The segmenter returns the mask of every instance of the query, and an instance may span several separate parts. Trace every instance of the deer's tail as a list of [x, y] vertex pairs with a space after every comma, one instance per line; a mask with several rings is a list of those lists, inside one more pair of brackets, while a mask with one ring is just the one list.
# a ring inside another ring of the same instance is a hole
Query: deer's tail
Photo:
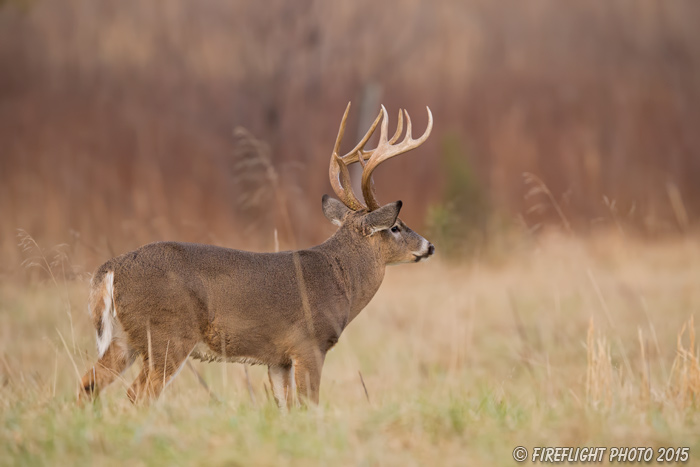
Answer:
[[102, 274], [98, 273], [92, 280], [91, 289], [89, 300], [89, 311], [97, 332], [97, 340], [98, 358], [102, 357], [109, 347], [114, 337], [115, 322], [117, 318], [114, 302], [114, 271], [108, 271]]

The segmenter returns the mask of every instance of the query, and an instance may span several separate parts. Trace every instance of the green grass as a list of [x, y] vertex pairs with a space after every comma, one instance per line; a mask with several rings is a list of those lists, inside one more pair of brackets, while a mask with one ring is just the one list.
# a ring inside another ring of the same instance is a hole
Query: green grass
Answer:
[[[612, 236], [587, 242], [551, 237], [533, 244], [525, 243], [503, 266], [474, 263], [457, 267], [437, 262], [389, 269], [384, 286], [368, 308], [354, 321], [325, 361], [320, 407], [281, 413], [267, 397], [265, 368], [250, 367], [251, 398], [242, 365], [193, 363], [221, 402], [214, 402], [186, 367], [158, 401], [150, 406], [131, 406], [124, 390], [139, 368], [136, 364], [93, 405], [78, 407], [75, 402], [76, 370], [85, 371], [95, 358], [94, 335], [85, 311], [86, 282], [0, 285], [0, 465], [405, 465], [516, 465], [511, 456], [515, 446], [681, 446], [691, 447], [690, 466], [700, 459], [700, 419], [697, 402], [674, 397], [672, 372], [677, 336], [683, 323], [700, 308], [700, 243], [687, 239], [668, 243], [646, 244]], [[606, 338], [610, 356], [609, 402], [586, 395], [588, 326], [592, 317], [597, 338]], [[650, 397], [643, 398], [643, 367], [649, 366]], [[357, 372], [362, 372], [369, 396], [368, 402]], [[639, 332], [645, 345], [645, 358], [641, 356]]]

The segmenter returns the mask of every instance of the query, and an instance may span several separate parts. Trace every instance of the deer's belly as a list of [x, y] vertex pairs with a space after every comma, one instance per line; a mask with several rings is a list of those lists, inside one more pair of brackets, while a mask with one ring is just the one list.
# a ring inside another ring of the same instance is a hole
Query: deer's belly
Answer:
[[203, 342], [199, 342], [194, 348], [190, 354], [191, 358], [205, 362], [224, 362], [241, 363], [255, 365], [269, 364], [271, 362], [266, 362], [259, 358], [254, 356], [246, 356], [236, 355], [228, 356], [222, 353], [212, 350], [210, 346]]

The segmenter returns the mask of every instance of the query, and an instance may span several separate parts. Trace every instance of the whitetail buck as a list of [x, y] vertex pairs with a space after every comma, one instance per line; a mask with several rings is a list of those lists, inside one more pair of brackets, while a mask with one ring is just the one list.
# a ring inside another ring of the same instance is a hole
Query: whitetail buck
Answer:
[[[330, 164], [330, 182], [340, 201], [325, 195], [322, 200], [323, 214], [339, 227], [336, 233], [322, 244], [309, 249], [274, 253], [254, 253], [207, 245], [172, 242], [152, 243], [108, 261], [98, 268], [91, 282], [89, 310], [97, 332], [98, 362], [81, 380], [80, 399], [91, 398], [127, 369], [139, 355], [143, 358], [143, 368], [127, 393], [133, 402], [157, 397], [190, 357], [206, 361], [227, 361], [267, 365], [275, 399], [280, 406], [288, 406], [295, 400], [294, 390], [301, 400], [318, 403], [321, 372], [326, 352], [335, 345], [344, 329], [368, 303], [381, 285], [386, 265], [419, 261], [433, 254], [434, 246], [406, 226], [398, 217], [402, 201], [380, 206], [373, 192], [372, 173], [381, 162], [420, 146], [428, 137], [433, 123], [430, 109], [427, 129], [419, 139], [412, 139], [410, 118], [405, 111], [407, 126], [405, 139], [395, 145], [403, 131], [403, 118], [400, 110], [397, 132], [388, 140], [388, 117], [384, 107], [358, 145], [342, 157], [339, 152], [350, 107], [349, 103], [341, 122]], [[362, 193], [367, 205], [363, 205], [352, 191], [347, 166], [357, 161], [363, 166]], [[381, 120], [379, 144], [373, 151], [363, 149]]]

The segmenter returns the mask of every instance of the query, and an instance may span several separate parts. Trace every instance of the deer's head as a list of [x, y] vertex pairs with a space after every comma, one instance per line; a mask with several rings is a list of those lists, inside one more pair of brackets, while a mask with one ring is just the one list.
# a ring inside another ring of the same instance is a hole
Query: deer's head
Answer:
[[[355, 237], [369, 243], [380, 252], [385, 264], [395, 264], [407, 262], [417, 262], [432, 255], [435, 250], [434, 246], [424, 238], [412, 230], [398, 217], [403, 202], [399, 201], [381, 206], [374, 195], [372, 173], [379, 164], [393, 157], [404, 153], [421, 145], [428, 137], [432, 129], [433, 121], [430, 109], [428, 109], [428, 125], [424, 134], [418, 139], [412, 139], [412, 126], [410, 117], [406, 111], [399, 111], [397, 130], [391, 139], [388, 139], [388, 116], [384, 106], [368, 131], [359, 143], [349, 152], [343, 156], [338, 155], [344, 132], [350, 107], [349, 103], [342, 119], [331, 159], [329, 173], [331, 184], [340, 201], [323, 195], [323, 213], [330, 221], [351, 233]], [[352, 190], [348, 166], [356, 161], [362, 165], [362, 192], [367, 205], [361, 203]], [[381, 121], [379, 143], [374, 150], [365, 150], [365, 146]], [[403, 132], [403, 117], [404, 113], [407, 121], [406, 135], [400, 143], [395, 144]]]

